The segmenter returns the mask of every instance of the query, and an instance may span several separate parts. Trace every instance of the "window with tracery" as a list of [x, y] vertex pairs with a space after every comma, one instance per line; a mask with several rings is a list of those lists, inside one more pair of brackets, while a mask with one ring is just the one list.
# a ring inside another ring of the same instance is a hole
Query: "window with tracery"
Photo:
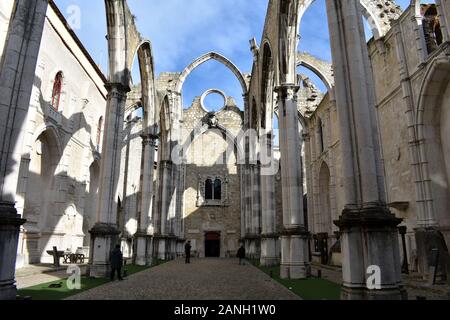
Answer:
[[228, 200], [227, 189], [228, 181], [227, 177], [208, 177], [206, 178], [199, 176], [198, 180], [199, 182], [199, 186], [197, 198], [197, 206], [228, 206]]

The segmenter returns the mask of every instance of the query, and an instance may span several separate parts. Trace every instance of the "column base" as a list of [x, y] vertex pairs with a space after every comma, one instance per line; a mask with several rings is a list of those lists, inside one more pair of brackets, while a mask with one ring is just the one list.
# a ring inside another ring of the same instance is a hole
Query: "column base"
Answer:
[[341, 290], [341, 300], [408, 300], [408, 296], [407, 292], [404, 288], [396, 289], [373, 290], [369, 290], [366, 288], [352, 288], [343, 286]]
[[153, 261], [153, 238], [152, 236], [145, 233], [136, 233], [135, 238], [137, 243], [136, 248], [136, 256], [135, 261], [136, 265], [143, 266], [148, 266], [152, 265]]
[[89, 264], [89, 271], [88, 273], [90, 277], [98, 278], [109, 277], [111, 269], [110, 266], [110, 255], [116, 244], [118, 244], [120, 231], [118, 230], [116, 225], [112, 224], [98, 223], [88, 232], [91, 234], [91, 246]]
[[176, 237], [165, 235], [155, 235], [154, 238], [154, 251], [155, 251], [154, 255], [157, 259], [165, 261], [171, 260], [175, 259], [176, 251]]
[[279, 236], [275, 234], [271, 235], [262, 235], [261, 240], [261, 250], [260, 265], [263, 266], [270, 267], [279, 265], [280, 261], [279, 256], [279, 246], [278, 242]]
[[0, 202], [0, 256], [2, 260], [0, 263], [0, 300], [15, 300], [16, 298], [17, 290], [15, 284], [15, 269], [18, 243], [20, 230], [20, 226], [27, 221], [23, 219], [17, 213], [14, 203]]
[[185, 252], [185, 247], [186, 239], [177, 239], [176, 242], [176, 252], [177, 258], [182, 258], [184, 256]]
[[403, 219], [396, 218], [387, 207], [381, 204], [377, 204], [360, 209], [345, 209], [341, 217], [335, 223], [340, 229], [341, 238], [343, 279], [342, 300], [365, 300], [370, 299], [375, 300], [402, 299], [406, 296], [401, 281], [401, 267], [398, 231], [397, 227]]
[[260, 237], [257, 235], [249, 234], [245, 236], [245, 241], [246, 257], [249, 259], [259, 259], [260, 257]]
[[306, 231], [303, 227], [296, 227], [298, 228], [285, 229], [281, 238], [281, 245], [282, 259], [280, 269], [280, 277], [283, 279], [308, 279], [311, 275], [311, 269], [309, 255], [309, 245], [310, 233]]

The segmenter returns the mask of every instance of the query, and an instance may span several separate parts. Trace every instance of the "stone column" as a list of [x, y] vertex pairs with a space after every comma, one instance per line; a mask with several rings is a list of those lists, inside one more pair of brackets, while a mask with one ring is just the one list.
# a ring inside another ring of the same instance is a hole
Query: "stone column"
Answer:
[[153, 184], [155, 153], [155, 151], [157, 136], [150, 134], [142, 135], [143, 143], [143, 157], [144, 161], [143, 170], [143, 176], [141, 198], [141, 202], [140, 223], [138, 231], [135, 236], [137, 243], [137, 249], [136, 264], [142, 266], [147, 265], [151, 265], [152, 261], [152, 247], [153, 249], [152, 239], [154, 230], [153, 221], [153, 214], [152, 210], [153, 206]]
[[305, 227], [303, 204], [303, 187], [301, 161], [300, 163], [301, 155], [299, 145], [301, 144], [299, 132], [299, 126], [297, 104], [297, 94], [299, 87], [293, 84], [283, 84], [275, 89], [278, 94], [280, 137], [281, 163], [281, 170], [283, 197], [283, 226], [284, 228], [281, 239], [281, 251], [282, 255], [281, 268], [281, 278], [302, 279], [309, 277], [310, 273], [310, 268], [308, 244], [309, 234]]
[[159, 225], [157, 230], [157, 234], [155, 234], [155, 242], [157, 253], [157, 258], [163, 260], [168, 259], [169, 253], [169, 233], [168, 235], [169, 228], [168, 221], [172, 197], [171, 191], [172, 179], [172, 171], [173, 165], [172, 161], [168, 160], [163, 160], [160, 164], [161, 181], [160, 185], [161, 199], [161, 204], [160, 206], [161, 210], [159, 213]]
[[450, 9], [448, 1], [436, 0], [436, 4], [438, 13], [438, 16], [440, 20], [441, 29], [443, 37], [443, 41], [445, 42], [450, 40], [449, 28], [448, 21], [449, 17]]
[[258, 164], [250, 164], [251, 194], [251, 216], [250, 220], [251, 226], [250, 230], [251, 230], [249, 237], [248, 235], [249, 245], [249, 251], [247, 252], [248, 256], [256, 260], [259, 256], [259, 246], [260, 222], [261, 211], [260, 186], [260, 179], [259, 170], [260, 166], [258, 162]]
[[89, 231], [91, 235], [91, 247], [89, 272], [91, 277], [103, 277], [107, 276], [110, 270], [110, 254], [114, 247], [117, 243], [120, 232], [117, 225], [117, 210], [118, 184], [120, 169], [122, 138], [125, 105], [129, 88], [119, 83], [108, 83], [106, 86], [108, 90], [107, 104], [106, 108], [102, 155], [100, 165], [99, 185], [97, 211], [97, 221], [93, 228]]
[[[385, 202], [384, 177], [380, 163], [378, 127], [374, 116], [373, 81], [371, 77], [367, 48], [365, 41], [361, 7], [358, 0], [349, 1], [327, 0], [327, 9], [335, 77], [335, 94], [339, 120], [343, 161], [343, 181], [346, 205], [341, 217], [334, 223], [340, 228], [343, 259], [343, 282], [342, 299], [402, 299], [399, 247], [397, 225], [401, 222], [389, 210]], [[370, 290], [367, 285], [368, 278], [374, 273], [370, 270], [380, 270], [381, 282], [376, 284], [377, 290]]]
[[276, 206], [275, 201], [276, 197], [275, 192], [275, 175], [276, 173], [275, 166], [278, 167], [273, 156], [273, 137], [271, 133], [267, 134], [266, 143], [267, 149], [265, 150], [261, 147], [261, 154], [265, 153], [267, 161], [262, 160], [261, 177], [261, 204], [262, 210], [261, 215], [261, 253], [260, 262], [262, 266], [273, 266], [278, 265], [279, 262], [277, 246], [279, 236], [276, 231]]
[[26, 0], [16, 0], [15, 9], [12, 13], [6, 42], [0, 67], [0, 202], [0, 300], [15, 299], [17, 291], [15, 284], [15, 267], [20, 226], [25, 223], [15, 208], [17, 187], [18, 183], [24, 136], [26, 127], [25, 122], [27, 118], [35, 75], [36, 68], [48, 4], [47, 0], [30, 1]]

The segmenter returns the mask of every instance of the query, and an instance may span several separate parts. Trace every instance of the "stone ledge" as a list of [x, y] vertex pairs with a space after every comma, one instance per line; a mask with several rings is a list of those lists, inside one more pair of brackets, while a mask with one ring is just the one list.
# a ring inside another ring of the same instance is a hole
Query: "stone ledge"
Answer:
[[120, 231], [118, 230], [116, 225], [103, 223], [100, 223], [95, 225], [94, 226], [89, 232], [92, 236], [113, 235], [119, 235], [120, 233]]
[[400, 218], [396, 218], [394, 214], [391, 213], [387, 206], [380, 205], [376, 205], [376, 206], [358, 209], [344, 209], [343, 214], [339, 218], [339, 220], [334, 221], [334, 224], [340, 228], [341, 230], [355, 228], [395, 228], [397, 231], [397, 226], [404, 220]]

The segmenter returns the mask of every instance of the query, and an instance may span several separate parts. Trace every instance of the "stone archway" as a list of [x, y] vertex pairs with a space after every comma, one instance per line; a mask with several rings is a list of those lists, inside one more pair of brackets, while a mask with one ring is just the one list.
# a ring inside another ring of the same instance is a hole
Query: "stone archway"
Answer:
[[[399, 17], [402, 11], [398, 5], [396, 5], [394, 1], [390, 0], [385, 1], [383, 0], [360, 0], [362, 8], [362, 12], [364, 16], [367, 20], [370, 26], [375, 39], [378, 39], [384, 36], [391, 27], [391, 21], [392, 21]], [[300, 24], [302, 18], [305, 13], [315, 0], [304, 0], [300, 2], [298, 14], [298, 20]]]
[[210, 60], [215, 60], [221, 63], [225, 66], [230, 69], [237, 78], [240, 83], [242, 88], [243, 94], [246, 94], [248, 90], [246, 82], [240, 70], [226, 57], [215, 52], [210, 52], [193, 61], [182, 73], [179, 78], [177, 84], [175, 88], [175, 92], [180, 93], [182, 92], [183, 86], [185, 81], [192, 71], [201, 65]]
[[334, 85], [334, 77], [331, 63], [321, 60], [307, 53], [303, 52], [299, 52], [297, 55], [297, 66], [302, 66], [308, 69], [318, 76], [322, 81], [325, 85], [328, 91], [330, 92]]

